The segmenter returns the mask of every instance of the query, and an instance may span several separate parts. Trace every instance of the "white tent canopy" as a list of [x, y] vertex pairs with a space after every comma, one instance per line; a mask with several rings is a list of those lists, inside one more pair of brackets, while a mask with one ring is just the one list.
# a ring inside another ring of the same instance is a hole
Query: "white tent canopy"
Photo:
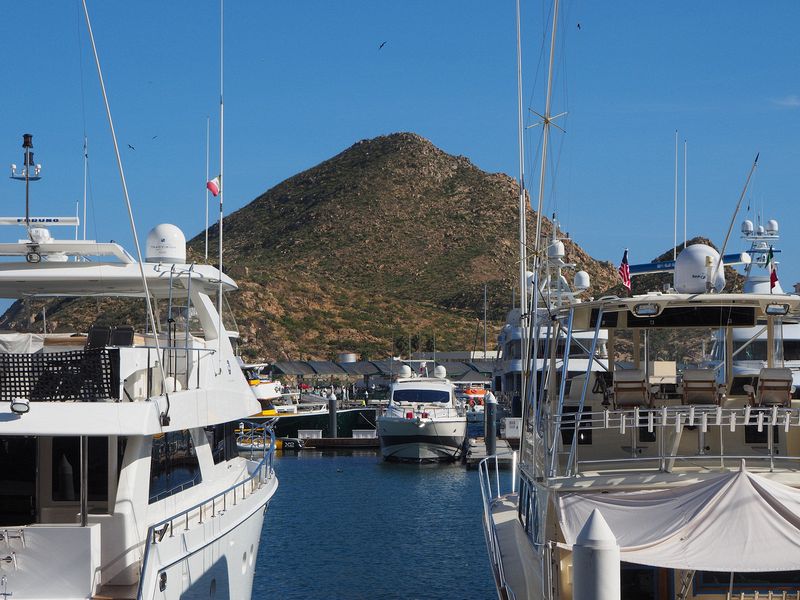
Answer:
[[664, 490], [609, 493], [569, 493], [558, 496], [559, 517], [567, 545], [572, 546], [578, 534], [594, 508], [598, 508], [614, 533], [621, 550], [620, 559], [625, 562], [669, 568], [729, 572], [796, 571], [800, 554], [800, 490], [772, 481], [765, 477], [748, 472], [743, 467], [741, 471], [722, 474], [692, 485]]

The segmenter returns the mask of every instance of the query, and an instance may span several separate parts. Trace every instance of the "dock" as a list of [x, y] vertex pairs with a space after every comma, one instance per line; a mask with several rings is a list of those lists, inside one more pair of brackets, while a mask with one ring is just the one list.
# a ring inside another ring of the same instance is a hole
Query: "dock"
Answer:
[[[487, 457], [485, 439], [481, 437], [469, 439], [463, 457], [463, 461], [468, 470], [473, 469], [477, 469], [480, 462]], [[513, 449], [507, 440], [503, 439], [496, 439], [496, 451], [498, 458], [498, 464], [501, 469], [511, 469], [512, 463]]]

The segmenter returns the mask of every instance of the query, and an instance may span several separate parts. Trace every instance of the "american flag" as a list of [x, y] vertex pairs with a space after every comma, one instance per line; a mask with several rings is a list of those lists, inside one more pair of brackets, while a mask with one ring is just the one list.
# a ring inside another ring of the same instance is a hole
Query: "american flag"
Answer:
[[620, 276], [623, 284], [630, 292], [631, 288], [631, 282], [629, 265], [628, 260], [628, 251], [627, 248], [624, 252], [622, 260], [618, 270]]

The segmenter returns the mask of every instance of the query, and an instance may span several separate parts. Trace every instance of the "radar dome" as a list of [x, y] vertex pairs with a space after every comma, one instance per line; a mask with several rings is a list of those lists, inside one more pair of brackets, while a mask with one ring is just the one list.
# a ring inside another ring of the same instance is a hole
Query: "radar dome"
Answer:
[[[678, 256], [675, 263], [674, 280], [674, 287], [677, 292], [693, 294], [704, 293], [708, 290], [706, 285], [708, 277], [713, 275], [720, 257], [718, 252], [712, 247], [702, 244], [697, 244], [686, 247]], [[724, 268], [719, 268], [712, 286], [716, 292], [721, 292], [725, 285]]]
[[747, 235], [752, 234], [754, 230], [754, 226], [752, 221], [748, 220], [746, 220], [742, 222], [741, 230], [743, 234]]
[[590, 277], [588, 273], [584, 271], [579, 271], [575, 273], [574, 280], [573, 284], [575, 291], [580, 292], [589, 289], [590, 285]]
[[765, 234], [765, 230], [764, 226], [760, 225], [756, 227], [756, 233], [761, 236], [762, 236]]
[[169, 224], [159, 224], [150, 231], [147, 237], [145, 259], [149, 263], [161, 263], [186, 264], [186, 241], [183, 232], [176, 226]]
[[412, 376], [412, 371], [410, 366], [406, 365], [402, 365], [399, 370], [399, 374], [398, 372], [399, 377], [404, 378], [408, 378]]
[[442, 379], [446, 378], [447, 372], [446, 374], [446, 370], [444, 366], [439, 365], [437, 366], [436, 366], [433, 372], [433, 376], [436, 378]]
[[778, 223], [776, 220], [772, 219], [767, 222], [766, 227], [766, 232], [769, 234], [777, 234], [779, 230]]

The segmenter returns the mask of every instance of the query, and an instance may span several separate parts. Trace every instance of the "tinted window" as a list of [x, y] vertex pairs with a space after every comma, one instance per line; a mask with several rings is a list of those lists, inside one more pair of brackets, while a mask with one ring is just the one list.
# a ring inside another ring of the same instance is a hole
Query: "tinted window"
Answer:
[[393, 401], [398, 402], [428, 403], [433, 402], [449, 402], [450, 398], [450, 394], [448, 391], [440, 390], [410, 389], [404, 389], [402, 390], [395, 390], [393, 394]]
[[[765, 340], [755, 340], [748, 345], [734, 356], [734, 360], [767, 360], [767, 344]], [[734, 343], [734, 353], [744, 345], [744, 342]]]
[[[80, 471], [81, 467], [80, 450], [80, 439], [76, 437], [54, 437], [52, 444], [52, 500], [57, 501], [80, 501]], [[106, 501], [108, 496], [108, 438], [102, 437], [88, 437], [88, 501]]]
[[184, 430], [165, 434], [158, 436], [154, 436], [152, 444], [149, 498], [151, 503], [175, 494], [202, 481], [199, 464], [196, 455], [190, 432]]
[[238, 456], [238, 451], [236, 445], [236, 437], [235, 430], [238, 424], [232, 423], [226, 423], [208, 427], [205, 429], [207, 438], [212, 452], [213, 459], [215, 464], [226, 461]]

